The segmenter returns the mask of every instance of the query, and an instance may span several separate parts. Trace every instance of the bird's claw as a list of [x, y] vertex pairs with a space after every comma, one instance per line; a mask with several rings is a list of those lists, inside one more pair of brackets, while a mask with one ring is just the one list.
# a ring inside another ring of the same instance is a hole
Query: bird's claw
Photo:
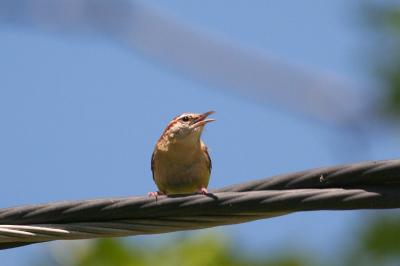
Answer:
[[155, 199], [157, 204], [158, 199], [158, 196], [165, 195], [163, 192], [157, 191], [155, 192], [148, 192], [148, 197], [152, 198], [153, 196]]
[[157, 192], [148, 192], [148, 197], [153, 197], [157, 198], [159, 195], [159, 193]]
[[207, 188], [203, 187], [197, 192], [200, 194], [207, 195], [208, 193], [208, 192]]

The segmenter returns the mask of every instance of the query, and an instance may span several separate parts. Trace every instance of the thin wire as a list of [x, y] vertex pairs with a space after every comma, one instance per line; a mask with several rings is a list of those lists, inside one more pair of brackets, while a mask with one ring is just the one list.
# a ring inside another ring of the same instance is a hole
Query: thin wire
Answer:
[[376, 161], [317, 169], [267, 178], [216, 190], [208, 195], [195, 195], [176, 197], [159, 197], [157, 201], [153, 198], [145, 197], [134, 197], [63, 202], [0, 209], [0, 249], [9, 248], [33, 243], [63, 239], [82, 239], [102, 237], [111, 237], [161, 233], [205, 228], [229, 224], [234, 224], [277, 216], [299, 211], [375, 209], [400, 208], [400, 160]]

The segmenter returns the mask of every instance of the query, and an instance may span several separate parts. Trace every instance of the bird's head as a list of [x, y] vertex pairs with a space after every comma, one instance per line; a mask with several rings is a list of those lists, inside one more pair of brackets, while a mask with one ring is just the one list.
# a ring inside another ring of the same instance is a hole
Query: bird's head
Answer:
[[207, 117], [215, 112], [214, 111], [210, 111], [202, 114], [190, 113], [184, 113], [176, 117], [169, 123], [164, 132], [162, 137], [165, 138], [176, 141], [184, 141], [197, 140], [200, 138], [202, 131], [204, 127], [207, 123], [215, 121], [216, 120]]

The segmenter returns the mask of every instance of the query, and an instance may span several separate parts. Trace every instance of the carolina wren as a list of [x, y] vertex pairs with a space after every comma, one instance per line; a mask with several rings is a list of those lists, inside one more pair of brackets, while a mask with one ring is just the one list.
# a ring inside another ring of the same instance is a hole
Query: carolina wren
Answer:
[[206, 124], [216, 120], [207, 117], [215, 112], [211, 111], [202, 114], [188, 113], [184, 113], [172, 119], [157, 142], [151, 160], [151, 167], [154, 180], [159, 190], [156, 192], [150, 192], [148, 196], [167, 195], [190, 194], [198, 192], [206, 195], [212, 166], [211, 160], [206, 146], [200, 139], [203, 129]]

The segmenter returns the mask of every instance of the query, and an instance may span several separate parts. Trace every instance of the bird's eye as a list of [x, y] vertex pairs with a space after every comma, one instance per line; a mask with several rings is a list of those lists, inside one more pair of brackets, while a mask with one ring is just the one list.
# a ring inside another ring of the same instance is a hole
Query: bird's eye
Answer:
[[182, 121], [187, 122], [190, 120], [189, 116], [183, 116], [182, 119]]

